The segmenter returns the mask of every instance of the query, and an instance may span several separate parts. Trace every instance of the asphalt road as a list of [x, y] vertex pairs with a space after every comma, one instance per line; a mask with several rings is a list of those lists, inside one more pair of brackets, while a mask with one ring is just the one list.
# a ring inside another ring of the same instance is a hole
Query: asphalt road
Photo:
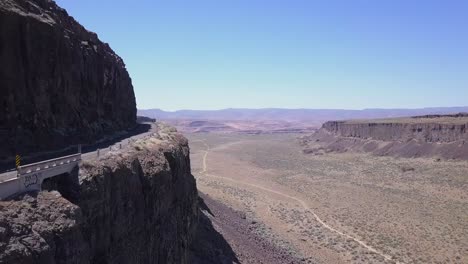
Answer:
[[[104, 155], [112, 150], [117, 150], [126, 146], [132, 141], [146, 137], [155, 132], [156, 132], [156, 125], [153, 123], [145, 123], [140, 125], [146, 124], [150, 126], [143, 129], [135, 132], [131, 133], [126, 138], [125, 136], [121, 137], [117, 140], [113, 140], [109, 142], [104, 142], [93, 145], [82, 149], [82, 160], [86, 160], [89, 161], [98, 158], [98, 151], [100, 156]], [[12, 170], [0, 174], [0, 182], [15, 178], [17, 177], [17, 170]], [[48, 160], [47, 158], [43, 161]]]
[[[138, 134], [125, 138], [122, 139], [107, 146], [103, 146], [100, 148], [94, 149], [90, 151], [82, 152], [82, 160], [93, 160], [99, 157], [100, 156], [104, 155], [110, 151], [117, 150], [126, 146], [132, 141], [133, 141], [144, 138], [155, 132], [156, 132], [156, 126], [155, 124], [151, 124], [150, 123], [151, 127], [148, 131]], [[99, 151], [99, 155], [98, 157], [98, 153]]]

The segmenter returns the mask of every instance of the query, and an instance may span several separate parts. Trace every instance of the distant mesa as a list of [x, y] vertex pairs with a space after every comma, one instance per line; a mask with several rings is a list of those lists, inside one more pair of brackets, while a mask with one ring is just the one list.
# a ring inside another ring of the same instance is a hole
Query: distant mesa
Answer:
[[439, 118], [456, 117], [468, 117], [468, 113], [456, 113], [458, 114], [440, 115], [430, 115], [416, 116], [411, 117], [417, 119], [420, 118]]
[[179, 131], [187, 133], [213, 132], [218, 133], [245, 133], [250, 134], [273, 133], [310, 133], [318, 129], [325, 123], [330, 120], [370, 119], [381, 118], [391, 118], [420, 115], [430, 117], [435, 115], [446, 114], [450, 114], [468, 111], [468, 107], [448, 107], [444, 108], [399, 109], [375, 109], [353, 110], [327, 109], [234, 109], [212, 110], [182, 110], [173, 112], [169, 112], [158, 109], [137, 110], [139, 115], [155, 118], [165, 121], [177, 127]]
[[250, 109], [234, 108], [230, 109], [212, 110], [182, 110], [171, 112], [158, 109], [138, 109], [138, 115], [145, 116], [165, 120], [246, 120], [251, 121], [264, 120], [303, 121], [314, 122], [319, 125], [327, 121], [332, 120], [367, 119], [379, 118], [402, 117], [417, 116], [422, 115], [453, 114], [463, 112], [468, 112], [468, 106], [466, 107], [440, 107], [412, 109], [372, 109], [354, 110], [332, 109], [284, 109], [278, 108]]
[[96, 34], [85, 29], [53, 1], [45, 0], [1, 0], [0, 5], [0, 81], [1, 86], [0, 103], [2, 110], [0, 117], [0, 159], [8, 158], [18, 152], [24, 155], [28, 153], [62, 148], [71, 144], [84, 143], [91, 143], [115, 132], [130, 129], [136, 124], [136, 104], [132, 83], [123, 61], [106, 43], [101, 42]]
[[190, 127], [195, 127], [212, 126], [218, 126], [221, 124], [219, 123], [218, 123], [210, 121], [191, 121], [193, 122], [189, 122], [188, 125]]
[[322, 128], [312, 135], [301, 138], [305, 153], [320, 155], [327, 152], [346, 152], [350, 151], [371, 153], [377, 155], [386, 155], [411, 158], [426, 157], [433, 157], [447, 159], [455, 159], [468, 160], [468, 116], [465, 112], [460, 114], [415, 116], [406, 118], [399, 118], [364, 120], [330, 121], [323, 124]]

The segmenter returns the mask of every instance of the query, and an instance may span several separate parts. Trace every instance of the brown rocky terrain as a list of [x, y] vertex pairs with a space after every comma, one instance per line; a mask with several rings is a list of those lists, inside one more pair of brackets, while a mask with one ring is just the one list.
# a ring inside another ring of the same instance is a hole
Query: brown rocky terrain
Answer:
[[304, 152], [321, 155], [326, 152], [345, 152], [350, 151], [367, 152], [379, 155], [389, 155], [403, 157], [431, 157], [447, 159], [468, 159], [468, 116], [464, 114], [457, 115], [441, 115], [423, 116], [408, 118], [340, 121], [331, 121], [324, 123], [321, 129], [312, 135], [301, 138], [301, 142], [305, 147]]
[[[249, 220], [244, 212], [236, 210], [214, 199], [208, 195], [200, 193], [199, 205], [201, 210], [199, 226], [197, 230], [196, 241], [193, 248], [194, 256], [189, 263], [198, 264], [237, 263], [250, 264], [260, 264], [287, 263], [292, 264], [301, 262], [300, 258], [289, 251], [281, 248], [272, 243], [255, 231], [261, 226], [258, 222]], [[216, 231], [210, 231], [210, 227]]]
[[[351, 151], [345, 152], [325, 152], [321, 155], [303, 155], [301, 146], [297, 144], [298, 134], [263, 134], [257, 135], [198, 133], [187, 135], [190, 141], [192, 169], [200, 193], [209, 194], [208, 205], [213, 204], [212, 200], [238, 212], [241, 218], [225, 211], [221, 217], [219, 210], [212, 210], [216, 218], [213, 222], [220, 225], [219, 229], [243, 263], [425, 263], [468, 263], [468, 198], [468, 162], [464, 160], [439, 160], [432, 158], [397, 158], [389, 156], [379, 156]], [[269, 242], [276, 250], [269, 250], [270, 246], [259, 250], [254, 246], [241, 247], [258, 237]], [[271, 252], [284, 253], [274, 258]], [[246, 230], [238, 227], [243, 224], [250, 227]], [[254, 256], [243, 259], [239, 256]], [[260, 253], [251, 255], [252, 250]]]
[[159, 132], [130, 144], [121, 150], [109, 152], [97, 160], [84, 162], [80, 167], [80, 198], [74, 203], [67, 200], [57, 191], [33, 193], [26, 194], [9, 201], [0, 201], [0, 263], [189, 263], [190, 253], [189, 249], [196, 230], [198, 219], [197, 192], [195, 182], [190, 170], [189, 149], [186, 138], [172, 129], [162, 125]]
[[0, 121], [0, 158], [4, 159], [18, 152], [24, 155], [28, 152], [56, 149], [79, 143], [92, 143], [105, 135], [128, 129], [135, 125], [136, 115], [136, 106], [132, 83], [122, 59], [105, 43], [101, 42], [95, 33], [88, 31], [51, 0], [1, 0], [0, 5], [0, 77], [0, 104], [1, 108]]

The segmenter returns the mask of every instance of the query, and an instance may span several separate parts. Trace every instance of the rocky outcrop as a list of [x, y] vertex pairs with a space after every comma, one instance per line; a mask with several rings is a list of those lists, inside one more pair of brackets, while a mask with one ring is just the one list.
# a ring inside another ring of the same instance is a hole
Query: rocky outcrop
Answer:
[[335, 121], [330, 121], [323, 124], [322, 128], [334, 134], [344, 137], [352, 137], [366, 139], [371, 139], [387, 141], [405, 141], [413, 139], [424, 142], [439, 142], [447, 143], [462, 140], [468, 140], [468, 117], [467, 122], [458, 124], [442, 123], [433, 123], [427, 122], [419, 123], [379, 122], [357, 122]]
[[9, 157], [17, 151], [24, 155], [36, 151], [51, 150], [78, 143], [91, 143], [105, 135], [133, 127], [136, 119], [136, 106], [132, 83], [121, 58], [115, 54], [108, 44], [101, 42], [96, 34], [85, 29], [51, 0], [1, 0], [0, 5], [0, 77], [0, 105], [1, 109], [0, 120], [0, 160]]
[[331, 121], [324, 123], [320, 130], [310, 136], [303, 137], [300, 142], [304, 147], [304, 152], [319, 155], [329, 152], [345, 152], [349, 151], [366, 152], [378, 155], [388, 155], [402, 157], [432, 157], [448, 159], [457, 159], [468, 160], [468, 117], [464, 114], [446, 116], [438, 115], [398, 119], [385, 119], [368, 121], [364, 120], [344, 121]]
[[195, 181], [190, 170], [189, 149], [187, 140], [173, 129], [160, 125], [159, 132], [147, 138], [138, 140], [120, 151], [113, 151], [96, 161], [85, 161], [80, 168], [80, 187], [81, 191], [78, 201], [74, 204], [65, 199], [57, 192], [41, 192], [37, 194], [27, 194], [12, 201], [0, 202], [0, 263], [153, 263], [189, 263], [189, 249], [195, 230], [198, 216], [197, 195]]

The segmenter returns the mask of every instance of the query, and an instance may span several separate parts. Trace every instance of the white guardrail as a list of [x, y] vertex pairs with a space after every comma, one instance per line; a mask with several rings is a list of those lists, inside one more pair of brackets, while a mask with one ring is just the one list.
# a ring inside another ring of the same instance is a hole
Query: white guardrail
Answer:
[[4, 199], [13, 195], [29, 191], [40, 191], [43, 180], [65, 173], [69, 173], [78, 165], [81, 160], [81, 153], [71, 155], [49, 160], [26, 165], [18, 167], [16, 177], [13, 177], [0, 181], [0, 199]]

